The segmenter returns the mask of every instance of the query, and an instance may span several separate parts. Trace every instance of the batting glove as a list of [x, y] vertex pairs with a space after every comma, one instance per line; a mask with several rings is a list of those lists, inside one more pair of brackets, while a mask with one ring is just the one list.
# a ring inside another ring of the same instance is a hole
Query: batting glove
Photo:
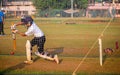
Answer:
[[14, 34], [18, 32], [18, 30], [12, 30], [12, 34], [13, 32]]
[[16, 24], [15, 24], [11, 26], [11, 30], [15, 30], [16, 28]]

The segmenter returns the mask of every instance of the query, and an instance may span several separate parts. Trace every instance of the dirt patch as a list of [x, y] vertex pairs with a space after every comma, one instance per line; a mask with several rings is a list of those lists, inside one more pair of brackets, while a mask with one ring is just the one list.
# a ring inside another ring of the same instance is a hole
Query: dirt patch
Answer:
[[[99, 64], [99, 59], [95, 58], [89, 58], [85, 59], [82, 63], [83, 58], [64, 57], [60, 57], [61, 62], [59, 63], [61, 64], [56, 64], [55, 62], [46, 60], [41, 58], [36, 58], [38, 57], [34, 56], [35, 62], [33, 64], [29, 65], [24, 64], [23, 61], [27, 58], [24, 56], [12, 56], [12, 60], [10, 56], [6, 56], [6, 57], [3, 56], [0, 58], [2, 62], [0, 62], [1, 66], [0, 64], [0, 70], [3, 72], [0, 72], [4, 74], [9, 73], [7, 74], [12, 73], [14, 73], [14, 71], [23, 72], [24, 74], [24, 71], [28, 71], [29, 73], [36, 72], [45, 72], [50, 73], [48, 72], [52, 73], [51, 72], [55, 73], [56, 72], [60, 73], [62, 72], [67, 73], [67, 72], [71, 73], [77, 68], [80, 63], [81, 63], [81, 64], [76, 72], [78, 73], [82, 72], [87, 73], [107, 73], [120, 74], [120, 70], [117, 68], [120, 68], [119, 62], [120, 60], [119, 58], [110, 58], [106, 59], [106, 60], [103, 66], [101, 67]], [[16, 62], [13, 62], [14, 61]]]

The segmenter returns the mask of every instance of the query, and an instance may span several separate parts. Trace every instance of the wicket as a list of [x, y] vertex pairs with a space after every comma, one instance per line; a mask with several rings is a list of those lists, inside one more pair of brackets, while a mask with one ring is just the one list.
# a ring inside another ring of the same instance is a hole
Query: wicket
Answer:
[[99, 47], [100, 57], [100, 64], [102, 67], [102, 42], [101, 38], [98, 39], [99, 43]]

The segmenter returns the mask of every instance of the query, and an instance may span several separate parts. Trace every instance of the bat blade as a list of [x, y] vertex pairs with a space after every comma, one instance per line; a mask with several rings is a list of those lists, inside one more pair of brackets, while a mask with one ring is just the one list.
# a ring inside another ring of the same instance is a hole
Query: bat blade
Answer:
[[16, 50], [16, 39], [14, 39], [13, 42], [13, 49]]

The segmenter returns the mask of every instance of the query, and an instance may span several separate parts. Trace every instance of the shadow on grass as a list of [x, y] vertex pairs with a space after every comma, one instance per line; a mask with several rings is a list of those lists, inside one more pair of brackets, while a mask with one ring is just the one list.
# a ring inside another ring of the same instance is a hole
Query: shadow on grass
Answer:
[[104, 64], [107, 58], [107, 57], [106, 53], [103, 57], [103, 62], [102, 60], [103, 64]]
[[51, 53], [49, 54], [56, 55], [54, 54], [59, 54], [63, 53], [63, 51], [64, 47], [60, 47], [56, 48], [51, 48], [45, 49]]
[[[45, 50], [47, 51], [52, 55], [54, 56], [56, 53], [57, 55], [63, 53], [63, 51], [64, 47], [59, 47], [57, 48], [49, 48]], [[59, 59], [59, 64], [62, 63], [63, 59]]]
[[[21, 69], [22, 69], [26, 66], [30, 65], [31, 64], [26, 64], [23, 62], [20, 63], [14, 66], [12, 66], [0, 72], [0, 75], [10, 75], [8, 74], [16, 70]], [[32, 61], [36, 62], [39, 58], [40, 57], [37, 57]], [[11, 73], [11, 75], [12, 75], [12, 74]]]
[[32, 60], [35, 62], [39, 59], [40, 59], [40, 57], [36, 57], [36, 58]]
[[15, 70], [24, 68], [26, 64], [22, 63], [20, 63], [14, 66], [12, 66], [6, 69], [1, 72], [0, 71], [0, 75], [6, 75]]

